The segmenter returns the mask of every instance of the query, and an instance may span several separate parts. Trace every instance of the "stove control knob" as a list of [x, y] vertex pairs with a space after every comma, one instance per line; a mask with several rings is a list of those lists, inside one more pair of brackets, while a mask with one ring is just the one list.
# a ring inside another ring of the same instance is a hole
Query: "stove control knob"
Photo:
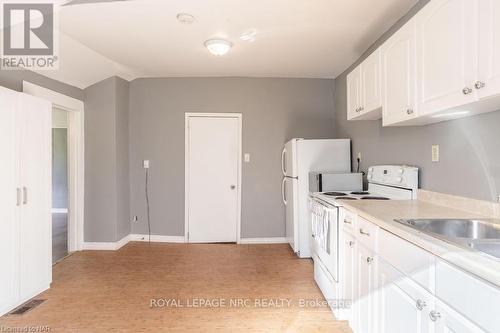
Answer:
[[367, 179], [372, 179], [372, 175], [370, 174], [368, 174]]
[[397, 177], [396, 180], [399, 184], [400, 183], [403, 181], [403, 178], [401, 177]]
[[403, 174], [404, 170], [405, 169], [401, 168], [399, 170], [398, 168], [398, 173], [401, 174]]

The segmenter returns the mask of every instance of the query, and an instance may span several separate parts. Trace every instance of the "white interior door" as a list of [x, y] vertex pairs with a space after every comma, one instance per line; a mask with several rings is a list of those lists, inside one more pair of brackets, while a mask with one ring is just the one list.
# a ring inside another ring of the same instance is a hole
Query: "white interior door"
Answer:
[[52, 107], [51, 103], [25, 94], [21, 100], [23, 118], [20, 123], [21, 129], [20, 147], [22, 199], [20, 230], [20, 279], [21, 301], [29, 299], [48, 287], [51, 279], [51, 185], [51, 117]]
[[234, 242], [238, 241], [239, 217], [239, 194], [240, 142], [241, 138], [240, 127], [240, 119], [236, 116], [209, 116], [187, 115], [187, 182], [186, 186], [187, 192], [186, 201], [187, 209], [187, 229], [189, 242]]
[[0, 155], [2, 159], [0, 166], [0, 263], [2, 270], [0, 277], [0, 316], [10, 310], [16, 303], [19, 297], [18, 276], [18, 260], [17, 256], [18, 242], [19, 207], [20, 203], [20, 192], [18, 181], [19, 177], [18, 172], [19, 167], [16, 149], [16, 144], [17, 140], [16, 135], [17, 96], [3, 88], [0, 88]]

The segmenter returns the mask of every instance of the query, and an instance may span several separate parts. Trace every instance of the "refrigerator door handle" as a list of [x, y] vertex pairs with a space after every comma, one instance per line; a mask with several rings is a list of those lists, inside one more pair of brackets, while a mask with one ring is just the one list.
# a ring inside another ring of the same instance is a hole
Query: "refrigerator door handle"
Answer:
[[282, 181], [282, 189], [281, 187], [282, 193], [282, 199], [284, 204], [286, 205], [287, 203], [285, 192], [286, 181], [286, 177], [284, 177]]
[[281, 158], [281, 163], [283, 175], [286, 176], [286, 148], [283, 148]]

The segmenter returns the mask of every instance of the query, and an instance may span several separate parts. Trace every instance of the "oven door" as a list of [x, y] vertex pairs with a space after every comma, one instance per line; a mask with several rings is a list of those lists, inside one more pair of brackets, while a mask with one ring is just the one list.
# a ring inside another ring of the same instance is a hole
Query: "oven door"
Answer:
[[323, 204], [317, 201], [313, 201], [311, 208], [313, 246], [313, 250], [317, 257], [322, 263], [334, 280], [338, 282], [338, 243], [339, 239], [338, 224], [338, 208], [333, 206]]

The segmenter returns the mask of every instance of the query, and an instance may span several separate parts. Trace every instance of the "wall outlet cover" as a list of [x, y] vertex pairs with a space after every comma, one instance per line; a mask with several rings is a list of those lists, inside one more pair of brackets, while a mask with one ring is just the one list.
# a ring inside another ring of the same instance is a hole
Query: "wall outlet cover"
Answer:
[[248, 162], [246, 163], [250, 162], [250, 155], [249, 153], [245, 153], [244, 156], [244, 162]]
[[440, 153], [439, 149], [439, 145], [432, 145], [432, 162], [439, 162], [439, 157]]
[[143, 160], [143, 167], [144, 169], [148, 169], [150, 166], [150, 161], [148, 160]]

